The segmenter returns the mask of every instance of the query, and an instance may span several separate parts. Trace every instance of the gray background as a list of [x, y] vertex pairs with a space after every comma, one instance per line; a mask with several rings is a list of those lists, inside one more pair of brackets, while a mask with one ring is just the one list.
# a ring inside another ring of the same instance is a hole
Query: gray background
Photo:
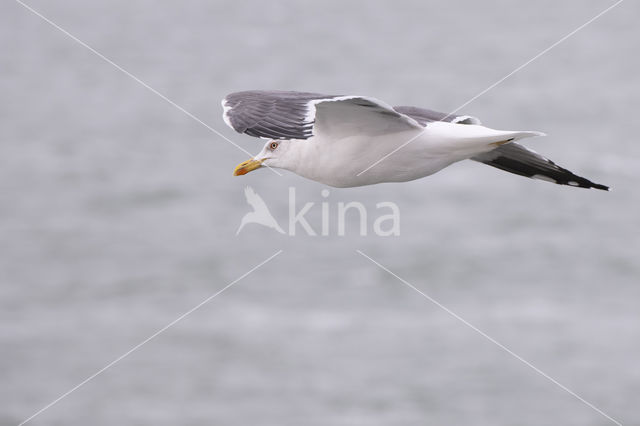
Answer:
[[[32, 421], [35, 425], [245, 425], [443, 425], [603, 425], [612, 423], [356, 253], [362, 250], [624, 424], [640, 424], [639, 216], [640, 107], [638, 2], [628, 0], [461, 111], [481, 118], [489, 127], [545, 131], [549, 136], [526, 143], [579, 174], [613, 187], [612, 193], [563, 187], [526, 179], [471, 162], [460, 163], [432, 177], [409, 183], [330, 191], [332, 215], [339, 201], [361, 201], [375, 214], [375, 202], [392, 200], [402, 209], [400, 238], [359, 237], [355, 220], [345, 237], [288, 237], [254, 224], [234, 236], [241, 217], [248, 211], [242, 188], [252, 185], [284, 227], [287, 216], [287, 188], [294, 185], [300, 202], [316, 202], [308, 221], [318, 227], [322, 186], [286, 172], [283, 178], [264, 170], [236, 179], [230, 173], [246, 155], [11, 0], [0, 5], [0, 276], [0, 424], [16, 424], [281, 248], [284, 253]], [[231, 91], [261, 88], [372, 95], [392, 104], [418, 105], [449, 112], [614, 2], [610, 1], [257, 2], [31, 1], [33, 7], [251, 152], [258, 152], [263, 142], [233, 132], [222, 123], [219, 100]]]

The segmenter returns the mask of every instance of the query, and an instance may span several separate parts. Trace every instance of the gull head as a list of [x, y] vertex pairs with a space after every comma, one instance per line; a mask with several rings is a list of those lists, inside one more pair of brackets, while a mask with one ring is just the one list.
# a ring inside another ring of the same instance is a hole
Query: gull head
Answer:
[[292, 160], [292, 144], [290, 140], [271, 140], [266, 143], [261, 152], [254, 157], [237, 165], [233, 173], [234, 176], [243, 175], [264, 166], [278, 168], [283, 168], [288, 169]]

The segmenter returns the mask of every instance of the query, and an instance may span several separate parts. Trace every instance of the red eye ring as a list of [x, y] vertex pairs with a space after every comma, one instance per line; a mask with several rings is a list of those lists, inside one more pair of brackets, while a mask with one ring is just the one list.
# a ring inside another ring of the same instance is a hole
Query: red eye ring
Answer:
[[270, 145], [270, 149], [273, 150], [274, 150], [278, 147], [278, 143], [276, 142], [272, 142]]

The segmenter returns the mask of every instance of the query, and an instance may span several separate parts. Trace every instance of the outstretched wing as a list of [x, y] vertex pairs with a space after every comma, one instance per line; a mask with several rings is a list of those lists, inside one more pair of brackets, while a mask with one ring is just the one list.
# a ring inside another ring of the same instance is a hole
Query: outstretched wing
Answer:
[[587, 179], [574, 174], [570, 171], [557, 165], [552, 161], [525, 147], [519, 144], [513, 142], [501, 146], [493, 150], [471, 158], [473, 160], [484, 163], [503, 170], [526, 177], [549, 181], [558, 184], [586, 188], [594, 188], [604, 190], [610, 190], [607, 186], [592, 182]]
[[237, 132], [268, 139], [307, 139], [320, 133], [343, 137], [354, 134], [385, 133], [424, 128], [416, 120], [373, 98], [360, 96], [341, 96], [302, 92], [278, 91], [245, 91], [230, 94], [222, 101], [224, 121]]
[[410, 106], [395, 106], [393, 110], [406, 115], [412, 118], [425, 127], [429, 122], [440, 121], [463, 124], [474, 124], [478, 125], [482, 123], [478, 118], [467, 115], [461, 115], [447, 114], [427, 109]]

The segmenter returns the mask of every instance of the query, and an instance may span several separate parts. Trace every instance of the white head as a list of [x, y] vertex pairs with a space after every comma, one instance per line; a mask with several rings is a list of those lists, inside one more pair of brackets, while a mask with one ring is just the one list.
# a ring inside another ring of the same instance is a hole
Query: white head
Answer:
[[288, 140], [271, 140], [266, 143], [261, 152], [251, 159], [240, 163], [234, 170], [234, 176], [243, 175], [263, 166], [286, 169], [294, 171], [295, 166], [297, 162], [297, 158], [299, 153], [295, 142]]

